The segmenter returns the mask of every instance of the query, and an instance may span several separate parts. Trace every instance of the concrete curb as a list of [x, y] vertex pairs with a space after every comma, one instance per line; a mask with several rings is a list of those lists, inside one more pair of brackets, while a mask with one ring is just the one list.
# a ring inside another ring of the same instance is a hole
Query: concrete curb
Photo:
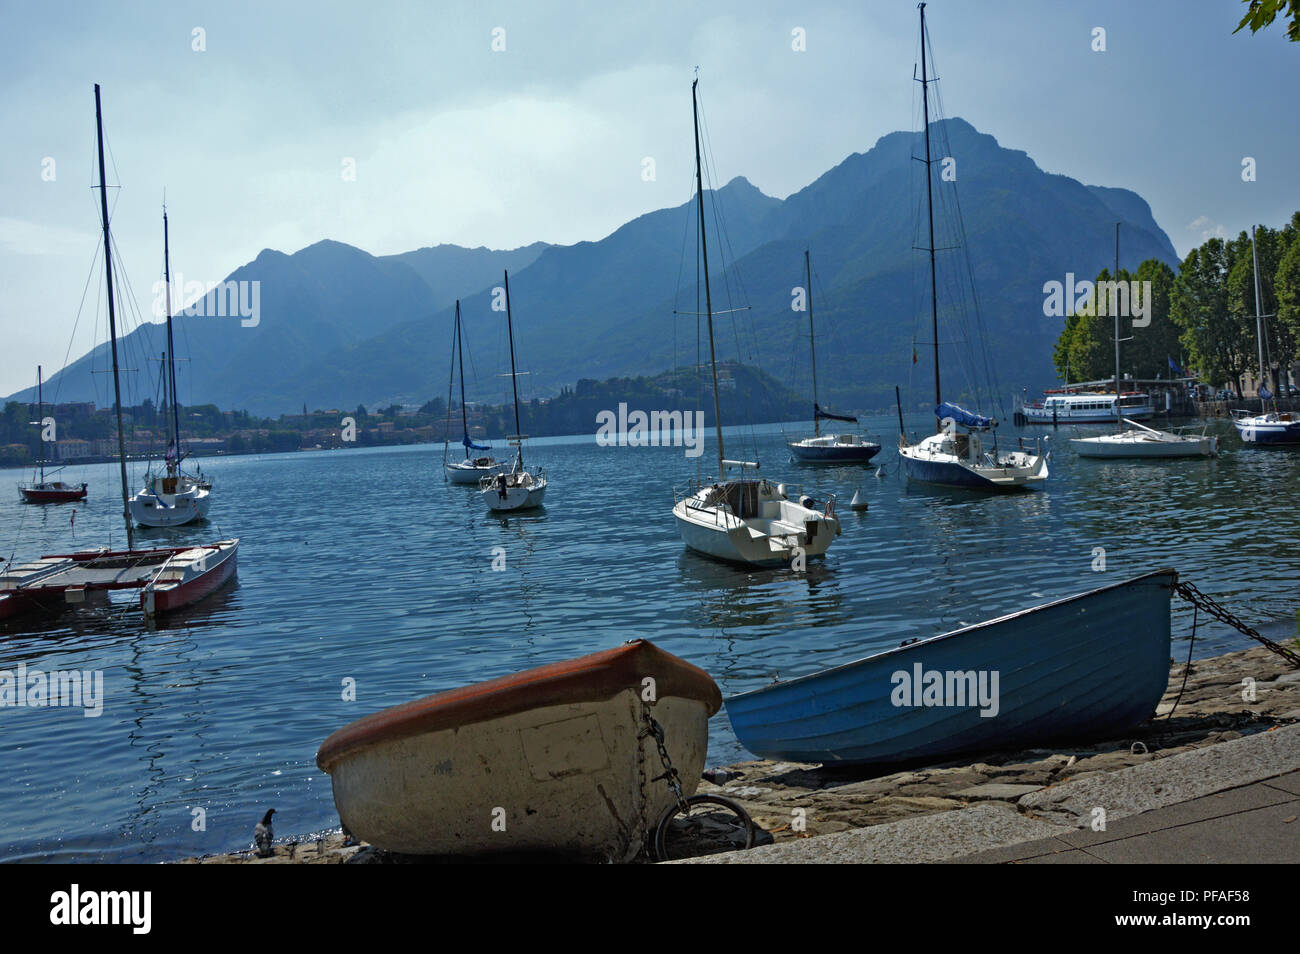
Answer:
[[1300, 768], [1300, 725], [1292, 725], [1133, 766], [1116, 772], [1079, 779], [1022, 796], [1016, 805], [1029, 816], [1070, 828], [1089, 827], [1094, 808], [1104, 808], [1108, 819], [1116, 819], [1172, 805], [1273, 777]]
[[1108, 822], [1154, 810], [1283, 775], [1300, 768], [1300, 725], [1291, 725], [1163, 758], [1102, 775], [1084, 777], [1022, 796], [1015, 805], [992, 802], [886, 824], [761, 847], [747, 851], [729, 852], [675, 862], [701, 864], [897, 863], [935, 863], [992, 851], [989, 860], [997, 860], [994, 850], [1066, 835], [1090, 827], [1094, 808], [1104, 808]]

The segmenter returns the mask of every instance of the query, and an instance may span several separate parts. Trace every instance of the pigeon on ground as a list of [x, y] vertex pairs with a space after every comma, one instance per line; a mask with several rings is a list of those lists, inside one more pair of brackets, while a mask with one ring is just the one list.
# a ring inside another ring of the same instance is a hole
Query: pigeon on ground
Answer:
[[276, 813], [276, 809], [270, 809], [265, 814], [260, 822], [255, 826], [254, 835], [254, 841], [256, 848], [256, 852], [259, 857], [269, 857], [274, 853], [273, 840], [272, 815]]

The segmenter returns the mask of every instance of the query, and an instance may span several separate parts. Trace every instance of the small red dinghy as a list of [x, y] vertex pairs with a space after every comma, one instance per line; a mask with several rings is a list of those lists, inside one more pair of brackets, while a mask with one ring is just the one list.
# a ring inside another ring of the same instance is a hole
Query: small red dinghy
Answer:
[[640, 639], [616, 648], [434, 695], [375, 713], [332, 733], [319, 748], [316, 764], [332, 777], [334, 798], [342, 823], [356, 836], [380, 848], [410, 854], [462, 856], [495, 853], [543, 852], [607, 861], [629, 861], [639, 853], [647, 834], [675, 800], [665, 780], [655, 739], [648, 731], [648, 716], [663, 727], [665, 748], [678, 771], [685, 795], [693, 794], [703, 769], [707, 746], [707, 721], [721, 706], [720, 690], [705, 671]]

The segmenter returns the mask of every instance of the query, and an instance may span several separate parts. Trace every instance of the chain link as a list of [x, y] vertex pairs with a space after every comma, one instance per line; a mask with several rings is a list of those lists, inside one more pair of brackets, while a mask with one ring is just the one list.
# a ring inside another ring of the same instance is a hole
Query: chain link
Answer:
[[680, 774], [673, 764], [665, 745], [665, 733], [663, 727], [652, 717], [648, 704], [642, 702], [642, 716], [647, 730], [642, 737], [652, 737], [656, 744], [660, 760], [665, 772], [652, 778], [651, 781], [665, 780], [672, 792], [680, 810], [685, 812], [690, 810], [680, 782]]
[[1191, 583], [1179, 582], [1173, 586], [1173, 590], [1184, 599], [1247, 636], [1260, 642], [1271, 651], [1287, 660], [1293, 667], [1300, 668], [1300, 654], [1274, 642], [1261, 634], [1213, 599], [1207, 596]]

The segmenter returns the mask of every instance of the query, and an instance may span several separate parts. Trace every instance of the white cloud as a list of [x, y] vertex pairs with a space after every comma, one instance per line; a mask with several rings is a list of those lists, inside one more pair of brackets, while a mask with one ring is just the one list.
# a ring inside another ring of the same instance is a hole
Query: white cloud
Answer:
[[1212, 219], [1202, 214], [1186, 226], [1186, 231], [1199, 232], [1202, 243], [1212, 238], [1227, 238], [1225, 227], [1220, 223], [1212, 224]]

